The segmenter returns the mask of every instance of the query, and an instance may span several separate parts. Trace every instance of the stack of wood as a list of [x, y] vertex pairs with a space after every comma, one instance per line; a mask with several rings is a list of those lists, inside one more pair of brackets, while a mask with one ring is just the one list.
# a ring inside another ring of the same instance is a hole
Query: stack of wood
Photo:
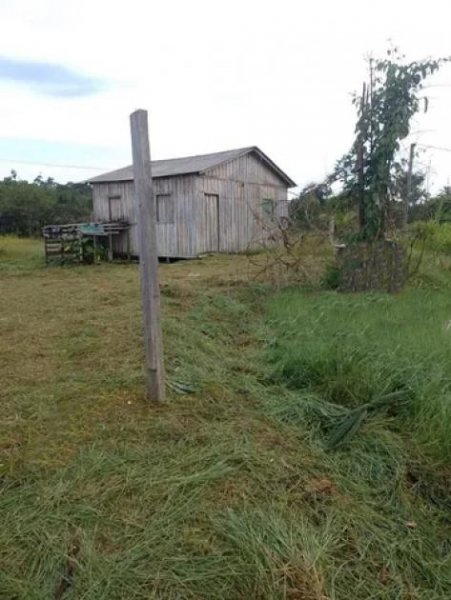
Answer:
[[[113, 246], [112, 244], [113, 236], [127, 231], [129, 227], [129, 223], [125, 221], [107, 221], [105, 222], [81, 223], [58, 225], [50, 225], [43, 227], [42, 232], [45, 248], [45, 258], [47, 263], [52, 262], [56, 262], [62, 264], [66, 262], [85, 262], [82, 240], [87, 238], [93, 240], [93, 253], [95, 257], [100, 238], [107, 241], [107, 252], [108, 260], [113, 260]], [[103, 246], [106, 243], [100, 242]]]

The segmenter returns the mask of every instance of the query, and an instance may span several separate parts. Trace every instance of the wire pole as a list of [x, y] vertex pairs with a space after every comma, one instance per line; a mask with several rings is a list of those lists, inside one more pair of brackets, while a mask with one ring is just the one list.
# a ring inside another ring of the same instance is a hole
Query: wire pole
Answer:
[[416, 143], [412, 143], [410, 146], [409, 163], [407, 175], [407, 187], [403, 205], [402, 226], [404, 230], [407, 226], [408, 220], [409, 204], [411, 200], [412, 194], [413, 167]]
[[364, 150], [366, 127], [366, 98], [367, 92], [366, 83], [363, 83], [362, 95], [360, 105], [360, 116], [358, 126], [357, 157], [357, 163], [356, 167], [358, 179], [359, 199], [359, 220], [360, 230], [363, 231], [367, 223], [367, 217], [365, 193], [364, 168]]
[[147, 399], [150, 401], [165, 402], [165, 382], [160, 310], [160, 292], [158, 278], [158, 256], [156, 222], [156, 207], [152, 181], [147, 111], [140, 109], [130, 115], [134, 179], [134, 195], [139, 244], [140, 271], [144, 329], [144, 342], [146, 366]]

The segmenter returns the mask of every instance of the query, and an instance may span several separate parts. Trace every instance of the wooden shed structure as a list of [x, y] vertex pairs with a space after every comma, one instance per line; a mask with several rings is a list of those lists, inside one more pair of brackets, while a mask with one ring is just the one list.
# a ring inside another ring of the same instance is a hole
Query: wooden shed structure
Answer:
[[[268, 231], [267, 223], [288, 216], [287, 191], [296, 184], [266, 155], [256, 146], [239, 149], [176, 159], [152, 161], [152, 174], [157, 211], [158, 252], [160, 257], [194, 257], [205, 252], [239, 252], [259, 244]], [[129, 229], [113, 239], [114, 252], [118, 255], [138, 255], [138, 243], [134, 202], [133, 167], [129, 166], [97, 176], [89, 180], [93, 187], [94, 219], [100, 221], [122, 221], [130, 223]]]

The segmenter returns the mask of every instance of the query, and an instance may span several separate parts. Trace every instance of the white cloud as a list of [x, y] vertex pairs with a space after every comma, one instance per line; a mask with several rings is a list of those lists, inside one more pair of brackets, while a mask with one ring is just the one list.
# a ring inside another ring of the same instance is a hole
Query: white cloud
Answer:
[[[107, 160], [117, 159], [117, 166], [130, 161], [128, 114], [137, 107], [148, 108], [151, 114], [151, 144], [155, 159], [257, 144], [299, 183], [322, 177], [349, 146], [353, 136], [354, 116], [349, 93], [360, 86], [364, 73], [364, 56], [369, 52], [382, 53], [390, 37], [411, 57], [451, 54], [448, 29], [449, 13], [447, 1], [431, 0], [426, 9], [401, 2], [382, 0], [377, 3], [360, 0], [297, 2], [293, 0], [230, 0], [226, 3], [203, 0], [130, 1], [123, 3], [100, 0], [0, 1], [1, 22], [0, 55], [53, 62], [111, 82], [110, 90], [92, 97], [59, 99], [42, 96], [18, 85], [0, 84], [0, 131], [3, 138], [40, 139], [74, 144], [73, 162], [84, 164], [80, 144], [114, 148]], [[431, 111], [419, 120], [419, 128], [435, 130], [417, 137], [432, 145], [451, 146], [451, 124], [446, 114], [451, 87], [431, 88]], [[430, 156], [439, 181], [445, 183], [449, 172], [447, 154], [438, 152]], [[446, 68], [436, 81], [451, 84], [451, 69]], [[0, 177], [12, 166], [0, 160]], [[61, 177], [74, 178], [74, 171], [61, 171]], [[97, 162], [101, 166], [106, 163], [100, 152]], [[92, 173], [76, 172], [80, 178]]]

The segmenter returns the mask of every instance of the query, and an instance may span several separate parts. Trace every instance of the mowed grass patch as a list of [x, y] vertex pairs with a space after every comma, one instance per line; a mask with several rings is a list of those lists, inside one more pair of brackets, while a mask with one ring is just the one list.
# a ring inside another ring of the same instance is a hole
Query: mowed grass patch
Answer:
[[[159, 407], [145, 405], [138, 269], [136, 265], [48, 268], [10, 269], [1, 280], [1, 369], [7, 374], [1, 387], [0, 598], [41, 599], [256, 598], [329, 600], [355, 598], [450, 598], [448, 474], [442, 455], [416, 433], [412, 437], [398, 417], [382, 413], [374, 415], [338, 453], [327, 452], [324, 446], [330, 420], [360, 401], [342, 397], [322, 381], [302, 388], [283, 374], [276, 350], [295, 358], [298, 351], [299, 320], [292, 321], [306, 301], [324, 302], [323, 319], [339, 317], [323, 292], [306, 297], [300, 289], [275, 294], [266, 286], [250, 281], [247, 257], [212, 256], [202, 260], [161, 265], [163, 321], [169, 404]], [[303, 339], [305, 350], [321, 334], [318, 330]], [[367, 301], [361, 296], [354, 314], [367, 310]], [[443, 313], [431, 298], [429, 312]], [[290, 352], [282, 352], [283, 343], [291, 343]]]
[[[48, 598], [61, 593], [66, 598], [233, 597], [242, 594], [242, 576], [249, 566], [231, 561], [234, 546], [223, 533], [230, 507], [240, 511], [259, 495], [267, 503], [267, 474], [277, 479], [283, 447], [289, 443], [255, 410], [258, 366], [251, 360], [256, 351], [252, 323], [258, 318], [263, 288], [242, 289], [248, 263], [238, 256], [236, 268], [227, 256], [161, 266], [166, 363], [170, 404], [159, 408], [145, 405], [138, 270], [136, 265], [55, 268], [9, 271], [1, 282], [2, 372], [6, 374], [1, 391], [1, 476], [0, 513], [2, 517], [0, 595], [6, 598]], [[262, 584], [257, 566], [247, 573], [244, 589], [262, 589], [275, 594], [280, 587], [279, 579]], [[187, 388], [193, 393], [178, 395], [175, 390]]]

